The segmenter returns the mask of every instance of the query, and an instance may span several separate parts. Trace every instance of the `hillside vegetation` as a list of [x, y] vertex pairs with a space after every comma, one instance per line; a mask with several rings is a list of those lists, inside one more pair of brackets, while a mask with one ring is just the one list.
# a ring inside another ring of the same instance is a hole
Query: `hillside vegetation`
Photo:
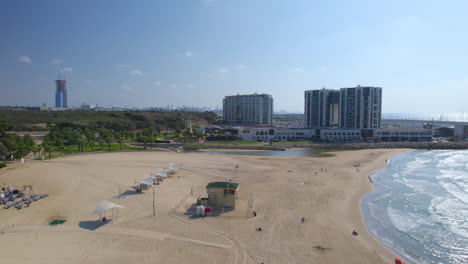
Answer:
[[162, 129], [172, 129], [184, 126], [185, 120], [191, 120], [194, 126], [199, 126], [215, 122], [219, 117], [213, 112], [163, 111], [100, 111], [72, 110], [60, 111], [12, 110], [0, 109], [0, 125], [9, 131], [47, 131], [47, 123], [59, 123], [64, 122], [77, 124], [95, 128], [103, 128], [117, 130], [138, 130], [156, 126]]

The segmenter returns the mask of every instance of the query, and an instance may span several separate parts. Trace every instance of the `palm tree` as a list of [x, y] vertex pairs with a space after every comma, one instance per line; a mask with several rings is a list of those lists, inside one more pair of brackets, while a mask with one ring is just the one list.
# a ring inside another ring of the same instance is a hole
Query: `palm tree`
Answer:
[[45, 152], [48, 152], [49, 156], [49, 160], [51, 157], [51, 153], [54, 149], [52, 145], [47, 141], [45, 141], [41, 144]]
[[90, 128], [85, 128], [85, 130], [84, 132], [89, 145], [91, 146], [91, 150], [94, 151], [94, 147], [96, 139], [95, 136], [95, 131]]
[[39, 153], [41, 149], [39, 145], [35, 145], [32, 149], [32, 151], [34, 154], [34, 159], [38, 158], [36, 156], [38, 151]]
[[116, 132], [114, 135], [117, 141], [120, 145], [120, 150], [124, 149], [123, 148], [123, 144], [124, 140], [123, 134], [119, 132]]

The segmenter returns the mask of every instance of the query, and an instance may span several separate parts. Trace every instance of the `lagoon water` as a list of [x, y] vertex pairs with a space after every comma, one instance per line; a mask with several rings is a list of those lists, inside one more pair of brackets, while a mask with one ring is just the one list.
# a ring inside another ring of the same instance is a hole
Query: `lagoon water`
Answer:
[[412, 263], [446, 263], [455, 264], [468, 263], [468, 151], [415, 151], [398, 154], [390, 159], [386, 168], [376, 172], [371, 176], [375, 191], [362, 199], [362, 207], [364, 216], [369, 232], [386, 246]]
[[265, 150], [237, 151], [200, 151], [200, 153], [214, 154], [231, 155], [243, 155], [264, 156], [276, 156], [299, 157], [325, 157], [330, 156], [330, 154], [318, 152], [310, 149], [288, 149], [283, 151], [281, 150]]

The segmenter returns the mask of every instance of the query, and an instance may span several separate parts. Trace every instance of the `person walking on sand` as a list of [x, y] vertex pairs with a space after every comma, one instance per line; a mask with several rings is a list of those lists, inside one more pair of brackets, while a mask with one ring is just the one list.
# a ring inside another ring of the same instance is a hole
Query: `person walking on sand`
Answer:
[[303, 216], [301, 219], [301, 223], [305, 223], [305, 218]]

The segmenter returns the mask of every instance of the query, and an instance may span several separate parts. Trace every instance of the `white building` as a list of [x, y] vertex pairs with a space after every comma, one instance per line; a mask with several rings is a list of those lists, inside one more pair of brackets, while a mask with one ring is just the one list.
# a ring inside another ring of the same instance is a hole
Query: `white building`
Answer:
[[359, 142], [363, 140], [362, 134], [360, 129], [320, 129], [320, 139], [325, 141], [336, 142]]
[[432, 141], [432, 129], [398, 128], [395, 129], [378, 129], [374, 131], [374, 137], [379, 138], [383, 142], [428, 142]]
[[240, 136], [243, 141], [294, 141], [307, 140], [315, 137], [315, 129], [294, 129], [272, 128], [248, 127], [242, 127], [238, 129], [238, 136]]
[[267, 94], [252, 94], [248, 95], [226, 96], [223, 101], [223, 119], [225, 124], [236, 125], [271, 125], [273, 121], [273, 98]]
[[366, 141], [399, 142], [428, 142], [432, 140], [432, 129], [426, 129], [415, 128], [411, 129], [407, 128], [389, 129], [337, 129], [339, 128], [323, 129], [293, 128], [251, 127], [236, 127], [232, 129], [238, 130], [238, 136], [244, 141], [277, 141], [281, 142], [288, 141], [313, 141], [342, 142], [359, 142]]
[[455, 125], [454, 134], [454, 136], [460, 138], [458, 139], [464, 140], [468, 139], [468, 123], [463, 123], [465, 124], [459, 124]]

